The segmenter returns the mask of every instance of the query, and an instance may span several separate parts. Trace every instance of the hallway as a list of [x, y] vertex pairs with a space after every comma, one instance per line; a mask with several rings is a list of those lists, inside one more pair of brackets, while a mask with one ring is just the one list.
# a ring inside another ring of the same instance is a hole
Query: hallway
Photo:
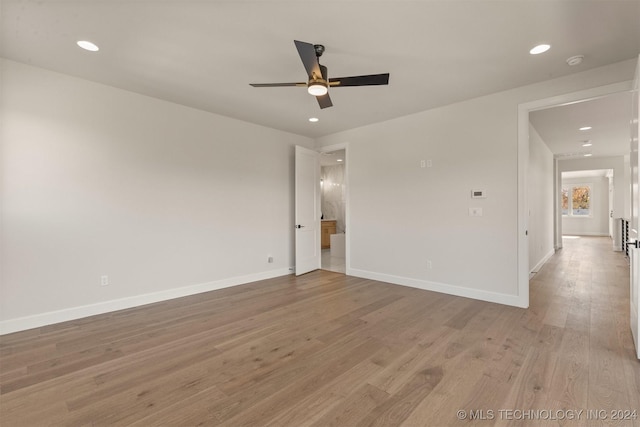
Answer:
[[530, 310], [543, 318], [546, 340], [555, 344], [550, 350], [559, 352], [553, 374], [553, 383], [562, 388], [560, 407], [571, 408], [611, 409], [640, 408], [640, 363], [635, 356], [629, 322], [629, 265], [622, 252], [613, 252], [611, 238], [605, 237], [563, 236], [563, 248], [556, 253], [530, 281]]

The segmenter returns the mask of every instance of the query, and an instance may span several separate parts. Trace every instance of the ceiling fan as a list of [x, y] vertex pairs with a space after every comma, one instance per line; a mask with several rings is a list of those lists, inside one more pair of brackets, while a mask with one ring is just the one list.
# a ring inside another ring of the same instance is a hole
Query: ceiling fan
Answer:
[[387, 85], [389, 80], [389, 73], [335, 78], [328, 78], [327, 67], [320, 64], [319, 59], [325, 51], [325, 46], [317, 44], [315, 45], [308, 43], [294, 40], [298, 52], [308, 76], [308, 82], [282, 83], [252, 83], [251, 86], [256, 87], [284, 87], [288, 86], [307, 87], [309, 94], [315, 96], [321, 109], [327, 108], [333, 105], [328, 92], [329, 87], [361, 86], [378, 85]]

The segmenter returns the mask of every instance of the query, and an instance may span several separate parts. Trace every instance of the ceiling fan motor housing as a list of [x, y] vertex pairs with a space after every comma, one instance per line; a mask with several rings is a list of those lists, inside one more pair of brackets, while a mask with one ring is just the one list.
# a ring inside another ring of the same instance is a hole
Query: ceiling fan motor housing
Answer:
[[[308, 92], [312, 95], [317, 96], [321, 96], [326, 94], [328, 90], [328, 77], [327, 67], [320, 64], [319, 65], [322, 76], [318, 76], [314, 73], [313, 75], [309, 77], [308, 86]], [[320, 44], [315, 46], [321, 46]]]
[[301, 41], [293, 40], [308, 77], [307, 82], [269, 83], [263, 83], [259, 84], [251, 83], [250, 85], [256, 87], [307, 87], [307, 92], [316, 97], [318, 103], [321, 109], [331, 107], [333, 104], [328, 93], [328, 87], [338, 87], [383, 85], [387, 85], [389, 80], [389, 73], [343, 77], [328, 79], [328, 68], [319, 63], [319, 59], [325, 51], [324, 45], [307, 43]]

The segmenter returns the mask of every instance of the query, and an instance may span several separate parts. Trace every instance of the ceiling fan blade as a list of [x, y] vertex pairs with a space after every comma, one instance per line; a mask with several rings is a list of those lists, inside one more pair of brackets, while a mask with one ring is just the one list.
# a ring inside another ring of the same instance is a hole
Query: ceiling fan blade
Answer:
[[322, 76], [314, 45], [309, 43], [294, 40], [295, 44], [308, 76], [310, 77], [314, 74], [318, 77]]
[[327, 94], [320, 96], [316, 96], [316, 98], [321, 109], [327, 108], [333, 106], [332, 102], [328, 93]]
[[364, 75], [360, 76], [356, 76], [337, 78], [333, 78], [329, 79], [329, 83], [331, 87], [352, 86], [382, 85], [387, 85], [389, 80], [389, 72], [384, 74]]
[[289, 86], [306, 87], [308, 83], [299, 82], [297, 83], [264, 83], [250, 84], [250, 86], [255, 87], [285, 87]]

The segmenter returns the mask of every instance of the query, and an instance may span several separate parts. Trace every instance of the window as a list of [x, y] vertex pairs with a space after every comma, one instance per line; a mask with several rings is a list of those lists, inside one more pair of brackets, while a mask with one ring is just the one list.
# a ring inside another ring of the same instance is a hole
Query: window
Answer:
[[561, 208], [563, 216], [588, 217], [591, 216], [591, 187], [588, 185], [576, 185], [574, 186], [563, 186], [561, 193]]

